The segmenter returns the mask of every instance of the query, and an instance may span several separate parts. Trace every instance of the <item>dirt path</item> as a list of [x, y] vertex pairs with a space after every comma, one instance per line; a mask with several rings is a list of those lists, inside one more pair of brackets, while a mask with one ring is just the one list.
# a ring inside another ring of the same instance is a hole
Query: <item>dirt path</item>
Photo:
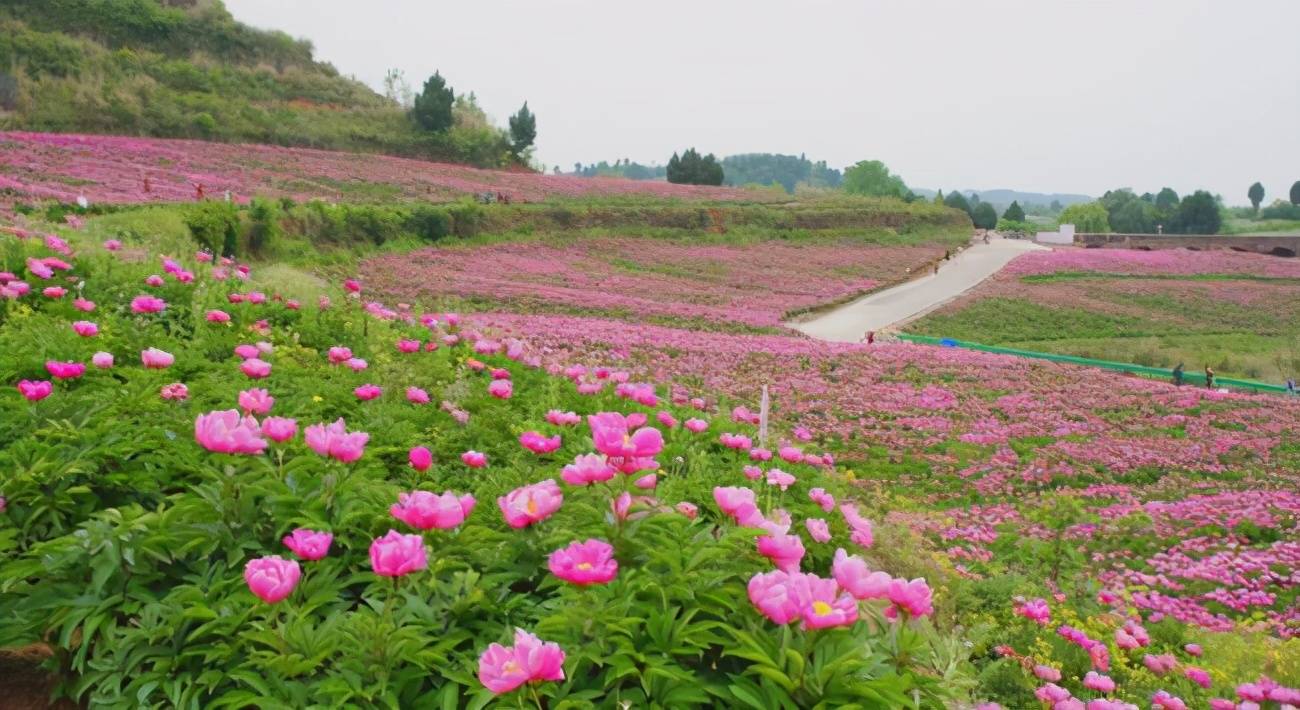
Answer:
[[964, 250], [949, 261], [941, 264], [938, 274], [929, 274], [892, 288], [869, 295], [809, 319], [785, 324], [817, 339], [835, 342], [860, 342], [867, 331], [877, 331], [902, 323], [925, 313], [958, 296], [997, 272], [1019, 254], [1047, 248], [1027, 240], [992, 238], [989, 244], [978, 243]]

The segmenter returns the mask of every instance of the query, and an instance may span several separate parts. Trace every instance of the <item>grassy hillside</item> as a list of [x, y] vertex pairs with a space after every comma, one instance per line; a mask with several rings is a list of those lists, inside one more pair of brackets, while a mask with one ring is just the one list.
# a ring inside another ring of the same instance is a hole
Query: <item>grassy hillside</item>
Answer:
[[418, 132], [400, 106], [313, 57], [311, 43], [281, 33], [258, 30], [237, 22], [218, 0], [10, 0], [0, 5], [0, 128], [204, 139], [375, 152], [495, 166], [504, 165], [508, 154], [501, 131], [486, 125], [474, 104], [463, 101], [458, 108], [458, 126], [441, 135]]

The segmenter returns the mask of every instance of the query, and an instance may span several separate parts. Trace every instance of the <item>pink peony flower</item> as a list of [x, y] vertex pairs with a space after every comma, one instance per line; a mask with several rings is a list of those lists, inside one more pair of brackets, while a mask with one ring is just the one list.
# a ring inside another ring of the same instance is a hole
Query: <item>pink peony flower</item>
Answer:
[[804, 574], [803, 578], [806, 584], [807, 598], [801, 599], [802, 603], [801, 615], [806, 628], [817, 629], [851, 625], [856, 622], [858, 615], [858, 604], [849, 594], [841, 592], [838, 585], [834, 579], [823, 579], [811, 574]]
[[806, 519], [805, 526], [813, 540], [820, 543], [828, 542], [831, 538], [831, 534], [829, 530], [828, 523], [823, 519]]
[[364, 384], [354, 389], [354, 395], [361, 401], [369, 401], [377, 398], [381, 396], [383, 392], [382, 388], [372, 384]]
[[564, 426], [576, 424], [581, 421], [581, 417], [572, 411], [566, 412], [555, 409], [547, 411], [546, 418], [547, 422], [557, 426]]
[[1163, 710], [1187, 710], [1187, 706], [1184, 701], [1177, 697], [1172, 695], [1166, 691], [1160, 690], [1155, 693], [1152, 698], [1153, 707]]
[[1088, 671], [1082, 683], [1085, 688], [1103, 693], [1109, 693], [1113, 692], [1116, 686], [1115, 682], [1108, 676], [1100, 674], [1094, 671]]
[[656, 474], [649, 474], [638, 478], [634, 482], [634, 486], [640, 489], [648, 490], [656, 487], [658, 482], [658, 478]]
[[420, 348], [420, 341], [408, 339], [399, 339], [396, 343], [397, 350], [402, 353], [410, 354], [419, 352]]
[[459, 526], [470, 514], [476, 503], [475, 499], [470, 493], [458, 497], [449, 491], [439, 495], [426, 491], [417, 491], [410, 493], [399, 493], [399, 503], [390, 507], [390, 513], [399, 520], [419, 530], [448, 529]]
[[231, 316], [223, 310], [214, 309], [206, 312], [205, 319], [206, 317], [207, 322], [218, 323], [226, 323], [231, 320]]
[[1203, 688], [1209, 689], [1212, 684], [1211, 678], [1205, 670], [1200, 668], [1189, 666], [1184, 669], [1184, 674], [1187, 678]]
[[91, 359], [93, 365], [99, 369], [108, 369], [113, 367], [114, 363], [114, 357], [111, 353], [100, 351], [94, 354]]
[[1050, 609], [1046, 601], [1042, 598], [1038, 598], [1019, 605], [1015, 608], [1015, 613], [1039, 624], [1045, 626], [1049, 623], [1051, 614]]
[[828, 493], [822, 488], [812, 488], [808, 493], [810, 500], [820, 506], [824, 511], [829, 512], [833, 510], [835, 506], [835, 501], [832, 495]]
[[165, 385], [160, 389], [160, 395], [163, 400], [173, 400], [180, 401], [188, 398], [188, 388], [185, 384], [177, 382]]
[[683, 425], [687, 430], [693, 433], [700, 433], [704, 431], [708, 428], [708, 424], [706, 421], [696, 418], [692, 418], [685, 421]]
[[779, 534], [775, 535], [759, 535], [756, 542], [759, 553], [767, 557], [775, 564], [777, 568], [789, 572], [797, 572], [805, 551], [801, 539], [796, 535]]
[[305, 439], [309, 447], [319, 455], [333, 458], [344, 463], [350, 463], [360, 458], [364, 452], [364, 448], [370, 436], [363, 432], [347, 432], [344, 420], [340, 418], [333, 423], [328, 425], [322, 423], [307, 427], [305, 431]]
[[84, 312], [93, 312], [96, 308], [96, 304], [92, 301], [80, 297], [75, 299], [72, 303], [75, 309]]
[[429, 394], [424, 390], [418, 387], [411, 386], [406, 389], [406, 397], [408, 401], [414, 404], [427, 404], [430, 400]]
[[349, 368], [355, 372], [365, 371], [368, 367], [368, 364], [366, 360], [354, 357], [347, 360], [345, 363]]
[[556, 550], [549, 555], [548, 566], [552, 573], [561, 579], [579, 586], [608, 583], [614, 579], [618, 570], [618, 564], [613, 555], [613, 548], [606, 542], [596, 539], [591, 539], [584, 542], [574, 542], [567, 547]]
[[562, 505], [564, 495], [552, 478], [542, 482], [518, 488], [503, 496], [498, 498], [498, 504], [508, 525], [513, 528], [519, 529], [544, 520], [552, 515]]
[[690, 519], [694, 520], [698, 515], [698, 507], [692, 503], [683, 501], [676, 504], [675, 509], [680, 513]]
[[237, 410], [232, 409], [197, 415], [195, 423], [195, 440], [206, 449], [213, 452], [236, 454], [261, 454], [268, 444], [263, 438], [256, 419], [249, 417], [241, 417]]
[[587, 454], [577, 456], [572, 464], [565, 465], [561, 474], [562, 480], [569, 485], [584, 486], [592, 483], [610, 480], [616, 473], [614, 469], [607, 464], [604, 458], [596, 454]]
[[77, 321], [72, 324], [74, 332], [83, 337], [92, 337], [98, 334], [99, 330], [97, 324], [89, 321]]
[[255, 345], [246, 343], [235, 347], [233, 351], [236, 356], [243, 360], [258, 358], [261, 353], [259, 349]]
[[513, 392], [513, 387], [511, 381], [507, 380], [493, 380], [488, 387], [488, 393], [492, 396], [499, 399], [511, 399]]
[[304, 528], [298, 528], [283, 538], [282, 543], [303, 560], [314, 561], [324, 558], [328, 553], [333, 537], [330, 532], [319, 532]]
[[76, 379], [83, 376], [86, 368], [84, 364], [72, 362], [46, 361], [45, 365], [47, 372], [53, 377], [59, 380]]
[[896, 607], [905, 611], [913, 617], [920, 617], [927, 616], [933, 613], [932, 600], [932, 593], [925, 580], [920, 578], [909, 581], [898, 579], [891, 580], [887, 596], [888, 600]]
[[343, 363], [349, 360], [353, 357], [352, 351], [348, 347], [335, 346], [328, 349], [328, 359], [331, 364], [338, 364]]
[[108, 251], [113, 252], [119, 251], [122, 247], [122, 241], [115, 239], [107, 239], [102, 244], [103, 248]]
[[165, 369], [169, 367], [173, 364], [175, 359], [173, 355], [164, 351], [152, 347], [141, 352], [141, 361], [144, 367], [152, 369]]
[[565, 680], [563, 665], [566, 656], [556, 643], [544, 643], [537, 637], [520, 629], [516, 629], [514, 647], [506, 647], [493, 643], [480, 657], [478, 675], [481, 683], [494, 694], [499, 695], [510, 692], [526, 683], [533, 682]]
[[1158, 655], [1146, 654], [1143, 658], [1143, 663], [1146, 668], [1156, 675], [1163, 675], [1173, 670], [1177, 663], [1176, 659], [1170, 654], [1164, 654]]
[[558, 435], [547, 437], [535, 431], [530, 431], [522, 434], [518, 439], [523, 447], [536, 454], [544, 454], [552, 452], [561, 447], [561, 437]]
[[835, 580], [857, 600], [888, 599], [890, 586], [893, 580], [887, 573], [880, 571], [871, 571], [865, 561], [857, 556], [851, 556], [842, 548], [838, 548], [833, 559], [832, 573]]
[[754, 461], [765, 462], [771, 460], [772, 456], [772, 452], [766, 448], [754, 447], [749, 450], [749, 458]]
[[136, 314], [157, 313], [165, 309], [166, 303], [162, 299], [148, 295], [141, 295], [134, 298], [131, 303], [131, 311]]
[[430, 451], [427, 447], [419, 446], [410, 449], [408, 453], [408, 460], [411, 467], [417, 471], [423, 472], [429, 469], [432, 464], [432, 455]]
[[742, 472], [748, 480], [758, 480], [764, 477], [764, 473], [761, 467], [751, 465], [747, 465], [742, 468]]
[[801, 616], [804, 602], [796, 579], [803, 577], [798, 573], [792, 575], [780, 570], [770, 572], [755, 574], [747, 584], [748, 597], [757, 610], [771, 621], [779, 625], [785, 625]]
[[248, 377], [252, 379], [262, 379], [269, 376], [271, 372], [271, 364], [255, 357], [244, 360], [240, 366], [240, 370]]
[[277, 555], [273, 555], [251, 560], [246, 564], [244, 575], [247, 585], [252, 592], [266, 603], [274, 604], [288, 597], [297, 585], [301, 576], [301, 571], [297, 561], [286, 560]]
[[270, 411], [274, 403], [274, 398], [270, 396], [268, 390], [257, 388], [252, 388], [240, 392], [238, 396], [238, 404], [247, 414], [265, 414]]
[[403, 535], [391, 529], [386, 535], [373, 541], [369, 550], [372, 567], [375, 573], [381, 576], [398, 577], [427, 568], [427, 554], [421, 535]]
[[34, 402], [39, 401], [49, 396], [52, 392], [53, 386], [51, 382], [47, 381], [38, 381], [22, 380], [18, 383], [17, 388], [21, 395], [29, 401]]
[[1034, 675], [1043, 681], [1056, 682], [1061, 680], [1061, 674], [1060, 670], [1047, 665], [1037, 664], [1033, 669]]
[[268, 417], [262, 423], [261, 430], [264, 436], [278, 443], [282, 443], [294, 437], [297, 432], [297, 425], [296, 420], [290, 418], [274, 417]]
[[783, 492], [797, 481], [794, 476], [774, 467], [767, 472], [766, 480], [769, 485], [778, 486]]
[[484, 468], [488, 463], [486, 454], [471, 450], [463, 453], [461, 457], [463, 463], [472, 468]]
[[855, 504], [845, 503], [839, 507], [852, 532], [850, 538], [854, 543], [864, 548], [869, 548], [873, 543], [873, 534], [871, 521], [862, 517], [859, 513]]

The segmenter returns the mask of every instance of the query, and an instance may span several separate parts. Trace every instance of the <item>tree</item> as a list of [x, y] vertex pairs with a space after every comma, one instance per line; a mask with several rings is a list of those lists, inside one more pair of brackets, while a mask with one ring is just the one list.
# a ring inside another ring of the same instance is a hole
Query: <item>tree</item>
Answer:
[[1300, 206], [1300, 180], [1298, 180], [1290, 187], [1289, 198], [1292, 205]]
[[413, 93], [405, 77], [404, 70], [394, 68], [387, 71], [383, 81], [384, 93], [387, 98], [405, 109], [411, 109]]
[[1259, 206], [1263, 200], [1265, 195], [1265, 190], [1261, 183], [1258, 181], [1251, 185], [1248, 191], [1248, 196], [1255, 211], [1258, 212]]
[[845, 170], [842, 182], [845, 192], [858, 195], [905, 198], [909, 191], [901, 177], [891, 174], [889, 170], [880, 160], [859, 161], [859, 162]]
[[1067, 206], [1060, 214], [1059, 219], [1060, 224], [1074, 224], [1077, 233], [1110, 233], [1109, 215], [1104, 205], [1099, 201], [1085, 203], [1078, 203]]
[[1018, 204], [1018, 202], [1013, 200], [1012, 204], [1003, 212], [1002, 218], [1010, 221], [1021, 222], [1025, 221], [1025, 212]]
[[1165, 187], [1160, 190], [1155, 199], [1155, 204], [1158, 209], [1164, 213], [1171, 214], [1177, 209], [1180, 199], [1177, 193], [1169, 187]]
[[526, 100], [520, 110], [509, 118], [509, 129], [512, 145], [512, 149], [516, 157], [520, 156], [530, 147], [534, 144], [536, 136], [536, 125], [535, 116], [528, 108]]
[[958, 190], [954, 190], [948, 194], [944, 199], [944, 204], [951, 208], [961, 210], [972, 216], [972, 207], [964, 195]]
[[1127, 234], [1149, 234], [1156, 232], [1156, 225], [1160, 218], [1160, 213], [1154, 205], [1143, 200], [1129, 200], [1113, 214], [1109, 218], [1111, 227], [1117, 232]]
[[998, 220], [997, 214], [995, 209], [990, 203], [982, 202], [975, 207], [972, 217], [972, 222], [976, 228], [985, 229], [992, 229], [996, 227]]
[[941, 189], [937, 191], [935, 196], [933, 200], [933, 204], [938, 205], [944, 205], [944, 196]]
[[1177, 211], [1174, 216], [1170, 231], [1174, 233], [1185, 234], [1217, 234], [1220, 228], [1222, 219], [1217, 200], [1208, 192], [1199, 190], [1182, 200]]
[[452, 110], [455, 100], [454, 90], [447, 86], [445, 81], [437, 72], [425, 82], [422, 92], [414, 98], [411, 114], [416, 123], [424, 130], [435, 133], [441, 133], [451, 128], [454, 122]]
[[712, 153], [702, 157], [693, 147], [681, 154], [680, 159], [675, 152], [668, 162], [666, 175], [668, 182], [678, 184], [713, 185], [721, 185], [724, 178], [724, 170]]

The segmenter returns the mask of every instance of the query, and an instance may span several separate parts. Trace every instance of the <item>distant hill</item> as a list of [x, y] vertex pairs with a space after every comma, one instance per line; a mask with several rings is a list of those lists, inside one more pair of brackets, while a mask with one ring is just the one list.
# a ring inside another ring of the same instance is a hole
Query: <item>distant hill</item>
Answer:
[[[1006, 189], [994, 189], [990, 190], [961, 190], [968, 198], [972, 195], [978, 195], [981, 201], [990, 203], [1000, 211], [1010, 205], [1012, 201], [1016, 201], [1023, 207], [1029, 205], [1037, 205], [1048, 206], [1054, 201], [1058, 202], [1063, 207], [1073, 204], [1091, 202], [1096, 198], [1085, 195], [1066, 193], [1045, 193], [1029, 192]], [[928, 199], [934, 198], [936, 190], [924, 188], [913, 188], [913, 192]]]
[[508, 146], [503, 132], [488, 125], [470, 96], [458, 104], [457, 126], [441, 135], [418, 131], [398, 102], [379, 95], [359, 81], [341, 76], [332, 65], [314, 60], [312, 44], [279, 32], [259, 30], [236, 21], [219, 0], [3, 0], [0, 4], [0, 129], [130, 135], [257, 143], [383, 153], [495, 166], [505, 165]]

